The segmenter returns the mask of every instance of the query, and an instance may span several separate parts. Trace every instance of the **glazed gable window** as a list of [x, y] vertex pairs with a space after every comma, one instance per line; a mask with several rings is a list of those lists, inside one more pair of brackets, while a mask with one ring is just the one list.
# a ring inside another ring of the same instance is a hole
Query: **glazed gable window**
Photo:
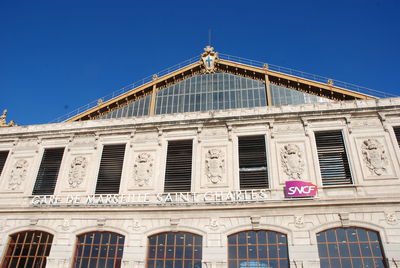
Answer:
[[95, 194], [119, 194], [120, 183], [123, 165], [126, 144], [118, 144], [116, 145], [104, 145], [100, 165]]
[[64, 152], [64, 148], [53, 148], [49, 149], [45, 149], [39, 170], [32, 194], [35, 195], [52, 195], [54, 192], [60, 167]]
[[168, 144], [165, 175], [164, 192], [190, 192], [191, 188], [192, 166], [192, 154], [193, 140], [180, 140], [178, 141], [169, 141]]
[[353, 184], [350, 170], [349, 163], [343, 138], [342, 131], [340, 130], [335, 130], [333, 131], [329, 131], [315, 132], [315, 138], [319, 162], [322, 181], [324, 186], [329, 185], [336, 185]]
[[2, 171], [3, 169], [7, 158], [9, 153], [8, 151], [0, 151], [0, 175], [1, 177]]
[[267, 161], [266, 154], [265, 135], [260, 135], [258, 136], [248, 136], [238, 137], [239, 165], [240, 189], [254, 189], [267, 188], [269, 187], [268, 178]]

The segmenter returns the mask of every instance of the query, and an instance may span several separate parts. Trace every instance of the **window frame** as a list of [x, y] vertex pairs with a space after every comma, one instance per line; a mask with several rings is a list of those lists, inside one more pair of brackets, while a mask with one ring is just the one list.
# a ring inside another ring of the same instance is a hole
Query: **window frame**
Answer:
[[[322, 128], [313, 128], [309, 130], [313, 134], [308, 136], [310, 136], [311, 147], [313, 151], [314, 163], [314, 168], [317, 180], [319, 185], [323, 186], [324, 188], [347, 187], [353, 187], [357, 184], [358, 180], [356, 173], [353, 168], [353, 162], [354, 162], [350, 156], [352, 155], [351, 145], [350, 138], [350, 134], [346, 126], [341, 125], [336, 127]], [[329, 132], [331, 131], [340, 131], [342, 135], [343, 143], [349, 167], [350, 174], [352, 182], [351, 184], [326, 185], [323, 185], [321, 170], [319, 159], [318, 152], [315, 135], [316, 132]]]
[[96, 195], [103, 195], [108, 193], [103, 193], [97, 194], [96, 194], [98, 178], [100, 173], [101, 164], [103, 153], [104, 147], [106, 146], [121, 145], [125, 145], [123, 158], [122, 160], [121, 177], [120, 175], [119, 189], [118, 193], [109, 193], [110, 194], [119, 194], [123, 185], [125, 169], [127, 168], [128, 154], [129, 148], [128, 143], [125, 139], [121, 139], [121, 141], [115, 142], [106, 142], [102, 143], [99, 147], [102, 149], [98, 151], [98, 156], [97, 167], [96, 165], [97, 170], [95, 174], [96, 175], [92, 185], [93, 193]]
[[[368, 228], [357, 226], [350, 225], [345, 227], [339, 226], [321, 230], [314, 234], [318, 252], [318, 256], [321, 263], [322, 263], [322, 260], [328, 260], [328, 266], [333, 267], [338, 267], [336, 266], [331, 266], [330, 260], [335, 259], [339, 260], [339, 265], [346, 268], [349, 267], [347, 264], [342, 264], [342, 259], [349, 260], [349, 261], [353, 267], [353, 259], [360, 259], [362, 264], [364, 259], [371, 259], [372, 261], [375, 259], [381, 260], [385, 268], [389, 267], [381, 237], [382, 237], [380, 232], [376, 230]], [[377, 237], [379, 241], [375, 242], [369, 239], [369, 235], [367, 233], [368, 241], [364, 241], [359, 239], [359, 230], [362, 230], [366, 232], [373, 232]], [[352, 239], [348, 239], [347, 231], [349, 229], [354, 229], [358, 231], [356, 231], [357, 241], [349, 241]], [[374, 258], [373, 250], [371, 245], [378, 243], [380, 248], [381, 258], [378, 257]], [[362, 256], [363, 252], [361, 249], [361, 245], [367, 243], [371, 253], [371, 257], [366, 256]], [[329, 245], [335, 245], [337, 249], [338, 257], [329, 257]], [[351, 249], [350, 245], [357, 244], [358, 246], [360, 256], [353, 256], [351, 253]], [[343, 230], [346, 236], [346, 242], [340, 242], [338, 235], [337, 230]], [[340, 257], [342, 247], [339, 245], [346, 245], [345, 247], [347, 250], [349, 257]], [[335, 237], [335, 241], [328, 241], [329, 238], [328, 233], [330, 231], [334, 231]], [[318, 242], [318, 236], [322, 234], [325, 234], [324, 240], [326, 241]], [[321, 257], [321, 251], [326, 250], [328, 257]], [[326, 246], [321, 250], [320, 245]]]
[[[4, 248], [4, 253], [2, 257], [2, 267], [11, 267], [12, 262], [16, 248], [15, 249], [15, 244], [19, 244], [17, 239], [15, 240], [12, 255], [9, 257], [7, 256], [10, 249], [11, 251], [10, 245], [12, 240], [12, 236], [17, 236], [18, 239], [20, 234], [26, 234], [24, 237], [24, 241], [22, 244], [20, 255], [15, 257], [20, 259], [22, 254], [25, 246], [29, 244], [28, 253], [32, 249], [31, 245], [44, 245], [43, 251], [44, 255], [36, 257], [36, 255], [33, 256], [34, 260], [34, 263], [36, 263], [36, 259], [41, 259], [40, 263], [43, 264], [43, 259], [45, 264], [47, 261], [47, 257], [49, 257], [51, 252], [51, 248], [53, 244], [54, 238], [54, 234], [46, 231], [38, 230], [30, 230], [25, 230], [13, 233], [8, 235], [8, 239], [6, 244]], [[37, 233], [46, 234], [47, 238], [45, 243], [33, 243], [33, 238]], [[28, 233], [32, 233], [31, 243], [25, 243]], [[38, 253], [39, 247], [37, 247], [35, 255]], [[8, 258], [9, 258], [7, 266], [4, 266]], [[23, 258], [29, 259], [29, 254]], [[48, 250], [48, 256], [45, 255]], [[48, 242], [50, 238], [51, 242]], [[18, 263], [19, 265], [19, 260]]]
[[[106, 261], [112, 259], [114, 262], [114, 268], [119, 259], [121, 265], [118, 267], [122, 267], [122, 262], [126, 244], [126, 235], [124, 234], [106, 230], [101, 231], [99, 230], [90, 231], [86, 232], [76, 235], [75, 245], [72, 258], [72, 263], [71, 267], [76, 267], [78, 259], [81, 260], [83, 259], [82, 256], [78, 256], [78, 247], [81, 246], [83, 253], [85, 249], [85, 245], [90, 245], [89, 250], [90, 248], [90, 255], [94, 246], [99, 246], [99, 251], [98, 255], [100, 255], [101, 247], [103, 245], [107, 245], [107, 253], [110, 245], [114, 245], [115, 249], [115, 254], [113, 258], [104, 257], [98, 257], [100, 256], [94, 257], [90, 256], [86, 258], [89, 259], [88, 264], [89, 264], [91, 259], [96, 259], [97, 265], [100, 258], [104, 258]], [[99, 239], [99, 243], [95, 244], [94, 241], [94, 236], [90, 243], [80, 243], [79, 241], [80, 237], [84, 237], [87, 235], [91, 234], [95, 235], [97, 233], [101, 234]], [[101, 243], [102, 235], [107, 232], [109, 236], [110, 234], [116, 234], [116, 241], [117, 243], [113, 244], [109, 244], [111, 237], [110, 235], [107, 243]], [[120, 258], [118, 257], [118, 253], [117, 251], [119, 246], [122, 246], [123, 251]], [[119, 244], [118, 241], [118, 236], [122, 236], [124, 239], [123, 244]], [[82, 263], [78, 266], [82, 268]]]
[[[37, 167], [35, 171], [35, 178], [32, 182], [30, 193], [33, 196], [37, 195], [39, 196], [44, 194], [33, 194], [40, 170], [45, 152], [46, 150], [53, 149], [59, 149], [64, 148], [60, 163], [57, 176], [55, 179], [55, 184], [52, 195], [53, 195], [57, 194], [58, 190], [57, 192], [58, 187], [60, 187], [60, 183], [57, 183], [60, 181], [60, 177], [62, 176], [64, 164], [66, 160], [67, 149], [67, 145], [61, 144], [63, 145], [55, 146], [44, 146], [41, 150], [41, 155], [39, 159], [37, 161]], [[46, 193], [45, 196], [47, 195]]]
[[170, 193], [174, 193], [175, 192], [167, 191], [166, 193], [165, 188], [166, 176], [167, 164], [168, 150], [168, 146], [170, 142], [179, 141], [187, 141], [191, 140], [192, 142], [191, 168], [190, 187], [189, 191], [187, 192], [194, 192], [195, 188], [196, 168], [196, 162], [197, 158], [196, 157], [198, 146], [197, 147], [198, 141], [198, 140], [196, 136], [181, 136], [183, 137], [175, 138], [168, 138], [163, 141], [164, 145], [164, 152], [163, 171], [162, 184], [160, 184], [160, 190], [161, 192], [166, 194]]
[[2, 149], [1, 148], [0, 153], [3, 152], [7, 152], [7, 156], [5, 158], [4, 164], [1, 170], [0, 171], [0, 179], [1, 177], [4, 173], [8, 163], [10, 156], [11, 150], [9, 149]]
[[[269, 248], [266, 248], [270, 245], [275, 245], [278, 253], [279, 247], [281, 245], [286, 245], [286, 258], [279, 258], [277, 259], [278, 267], [280, 267], [280, 261], [287, 261], [287, 268], [290, 267], [289, 237], [288, 233], [286, 233], [269, 229], [256, 229], [258, 230], [251, 229], [242, 230], [237, 232], [232, 233], [226, 236], [227, 260], [227, 264], [230, 268], [230, 262], [236, 263], [236, 267], [242, 260], [247, 262], [252, 261], [261, 261], [265, 260], [269, 263], [271, 259], [273, 260], [277, 258], [261, 258], [259, 256], [255, 258], [240, 258], [239, 247], [246, 247], [246, 256], [249, 257], [249, 247], [255, 247], [256, 252], [257, 256], [261, 246], [265, 246], [266, 252], [269, 252]], [[265, 243], [249, 243], [248, 240], [249, 237], [248, 232], [255, 232], [256, 241], [258, 241], [258, 232], [265, 232], [265, 239], [266, 237]], [[246, 238], [246, 244], [239, 244], [239, 234], [243, 233]], [[234, 258], [230, 258], [230, 247], [236, 247], [236, 255]], [[276, 243], [269, 243], [268, 238], [270, 233], [276, 237]], [[280, 234], [285, 236], [286, 244], [280, 244], [278, 239]], [[238, 236], [237, 237], [236, 243], [230, 243], [230, 237], [236, 236]]]
[[[185, 235], [190, 234], [188, 235], [193, 235], [193, 239], [194, 243], [190, 246], [194, 251], [196, 247], [200, 247], [201, 251], [200, 255], [200, 259], [195, 258], [195, 254], [193, 252], [192, 258], [187, 260], [192, 262], [193, 266], [195, 261], [200, 261], [201, 265], [203, 264], [204, 239], [204, 235], [193, 233], [194, 232], [181, 231], [177, 231], [168, 231], [155, 233], [147, 236], [146, 259], [146, 267], [149, 267], [149, 261], [154, 261], [153, 268], [155, 267], [158, 259], [157, 254], [157, 250], [159, 245], [157, 242], [158, 238], [157, 237], [165, 234], [165, 242], [164, 247], [165, 251], [164, 256], [160, 261], [164, 263], [169, 260], [173, 262], [177, 260], [182, 260], [182, 267], [184, 267], [185, 256], [183, 251], [182, 254], [182, 258], [180, 259], [173, 258], [172, 260], [166, 258], [166, 249], [169, 245], [167, 241], [168, 239], [168, 234], [174, 234], [174, 245], [172, 246], [174, 249], [174, 253], [176, 254], [175, 250], [178, 246], [187, 247], [185, 243], [181, 245], [176, 243], [176, 236], [181, 233]], [[156, 243], [152, 246], [155, 246], [155, 252], [154, 258], [150, 259], [151, 242], [150, 239], [156, 236]], [[196, 244], [196, 238], [200, 238], [201, 245]], [[168, 267], [170, 266], [165, 266]]]
[[273, 188], [274, 184], [273, 180], [271, 176], [271, 168], [270, 168], [272, 165], [271, 161], [272, 161], [270, 154], [270, 146], [272, 146], [268, 143], [271, 138], [269, 133], [264, 131], [254, 130], [256, 131], [249, 131], [237, 133], [233, 144], [234, 148], [235, 155], [233, 156], [237, 159], [235, 159], [235, 173], [237, 178], [234, 183], [236, 183], [235, 188], [239, 190], [249, 190], [249, 188], [245, 189], [246, 188], [242, 189], [240, 185], [240, 167], [239, 144], [239, 139], [243, 137], [260, 136], [264, 136], [265, 153], [266, 161], [266, 165], [267, 180], [266, 182], [268, 186], [268, 188], [258, 188], [261, 189], [267, 189], [269, 190]]

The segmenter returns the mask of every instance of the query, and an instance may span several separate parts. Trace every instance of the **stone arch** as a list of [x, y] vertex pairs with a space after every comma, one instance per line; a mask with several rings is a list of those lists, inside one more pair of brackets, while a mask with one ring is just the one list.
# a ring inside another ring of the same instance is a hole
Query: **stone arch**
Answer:
[[227, 229], [222, 235], [221, 240], [221, 244], [223, 245], [227, 245], [227, 237], [232, 234], [244, 231], [257, 231], [261, 230], [268, 231], [272, 231], [282, 233], [286, 235], [287, 239], [288, 245], [292, 245], [293, 243], [293, 233], [291, 229], [284, 227], [276, 225], [266, 224], [260, 224], [257, 228], [253, 228], [247, 224], [244, 224]]
[[203, 239], [203, 247], [207, 247], [207, 233], [202, 230], [198, 228], [187, 226], [182, 225], [184, 226], [179, 225], [178, 227], [165, 226], [153, 228], [144, 232], [142, 237], [141, 246], [147, 246], [147, 241], [148, 237], [149, 237], [156, 234], [167, 232], [186, 232], [201, 236]]
[[348, 225], [344, 226], [343, 225], [340, 221], [329, 222], [319, 225], [318, 226], [314, 228], [309, 230], [310, 234], [310, 240], [312, 245], [317, 245], [316, 235], [321, 232], [330, 229], [339, 228], [344, 227], [342, 228], [351, 227], [356, 227], [365, 228], [374, 231], [378, 232], [382, 243], [385, 244], [387, 243], [388, 237], [386, 232], [384, 228], [379, 225], [372, 223], [361, 221], [357, 221], [351, 220]]
[[75, 238], [80, 235], [85, 233], [92, 232], [97, 232], [95, 231], [104, 232], [112, 232], [120, 234], [126, 236], [124, 237], [128, 237], [129, 235], [129, 233], [125, 230], [121, 228], [112, 226], [103, 227], [95, 226], [86, 226], [88, 227], [84, 227], [77, 229], [71, 233], [74, 237]]

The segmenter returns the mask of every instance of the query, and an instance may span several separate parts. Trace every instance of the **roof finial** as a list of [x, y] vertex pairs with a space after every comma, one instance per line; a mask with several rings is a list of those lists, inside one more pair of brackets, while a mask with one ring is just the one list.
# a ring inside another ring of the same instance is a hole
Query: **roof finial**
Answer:
[[212, 30], [210, 27], [208, 30], [208, 46], [212, 47], [211, 46], [211, 42]]

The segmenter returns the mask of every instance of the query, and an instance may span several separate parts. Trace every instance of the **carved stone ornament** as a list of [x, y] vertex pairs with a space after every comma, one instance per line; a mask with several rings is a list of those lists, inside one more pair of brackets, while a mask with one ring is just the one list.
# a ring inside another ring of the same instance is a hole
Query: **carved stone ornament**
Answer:
[[374, 139], [368, 139], [363, 141], [362, 148], [363, 160], [370, 171], [373, 175], [377, 175], [379, 176], [386, 172], [386, 166], [388, 165], [388, 161], [385, 150], [383, 146], [378, 140]]
[[12, 120], [8, 123], [7, 124], [6, 117], [8, 111], [7, 110], [3, 110], [3, 112], [1, 116], [0, 117], [0, 127], [6, 127], [19, 126], [15, 124], [13, 120]]
[[68, 181], [71, 188], [77, 188], [83, 181], [86, 175], [87, 165], [88, 163], [86, 158], [82, 156], [78, 156], [76, 157], [75, 157], [71, 164], [70, 170], [69, 173], [69, 179]]
[[288, 175], [289, 179], [294, 180], [296, 180], [301, 179], [303, 171], [304, 171], [304, 163], [303, 161], [301, 152], [298, 146], [294, 144], [286, 144], [281, 150], [281, 159], [283, 171]]
[[223, 173], [224, 173], [224, 156], [221, 150], [217, 149], [209, 149], [206, 155], [206, 173], [208, 180], [214, 184], [221, 182]]
[[142, 187], [143, 186], [148, 185], [153, 173], [153, 160], [150, 154], [148, 153], [141, 153], [137, 155], [134, 166], [134, 181], [135, 185]]
[[305, 224], [304, 220], [304, 216], [300, 215], [301, 216], [295, 216], [295, 226], [298, 228], [303, 228]]
[[23, 181], [24, 181], [27, 174], [28, 166], [29, 165], [27, 160], [19, 159], [21, 160], [16, 161], [12, 170], [9, 182], [8, 187], [10, 190], [15, 190], [19, 188]]
[[204, 49], [204, 53], [201, 56], [201, 58], [205, 68], [205, 73], [211, 73], [215, 72], [215, 63], [218, 59], [218, 53], [216, 52], [214, 52], [214, 48], [210, 46], [206, 46]]
[[208, 226], [210, 230], [214, 231], [219, 229], [219, 224], [217, 219], [210, 219], [210, 224]]
[[398, 220], [396, 214], [392, 212], [391, 213], [387, 213], [386, 216], [386, 222], [389, 224], [393, 224], [391, 225], [397, 224]]

